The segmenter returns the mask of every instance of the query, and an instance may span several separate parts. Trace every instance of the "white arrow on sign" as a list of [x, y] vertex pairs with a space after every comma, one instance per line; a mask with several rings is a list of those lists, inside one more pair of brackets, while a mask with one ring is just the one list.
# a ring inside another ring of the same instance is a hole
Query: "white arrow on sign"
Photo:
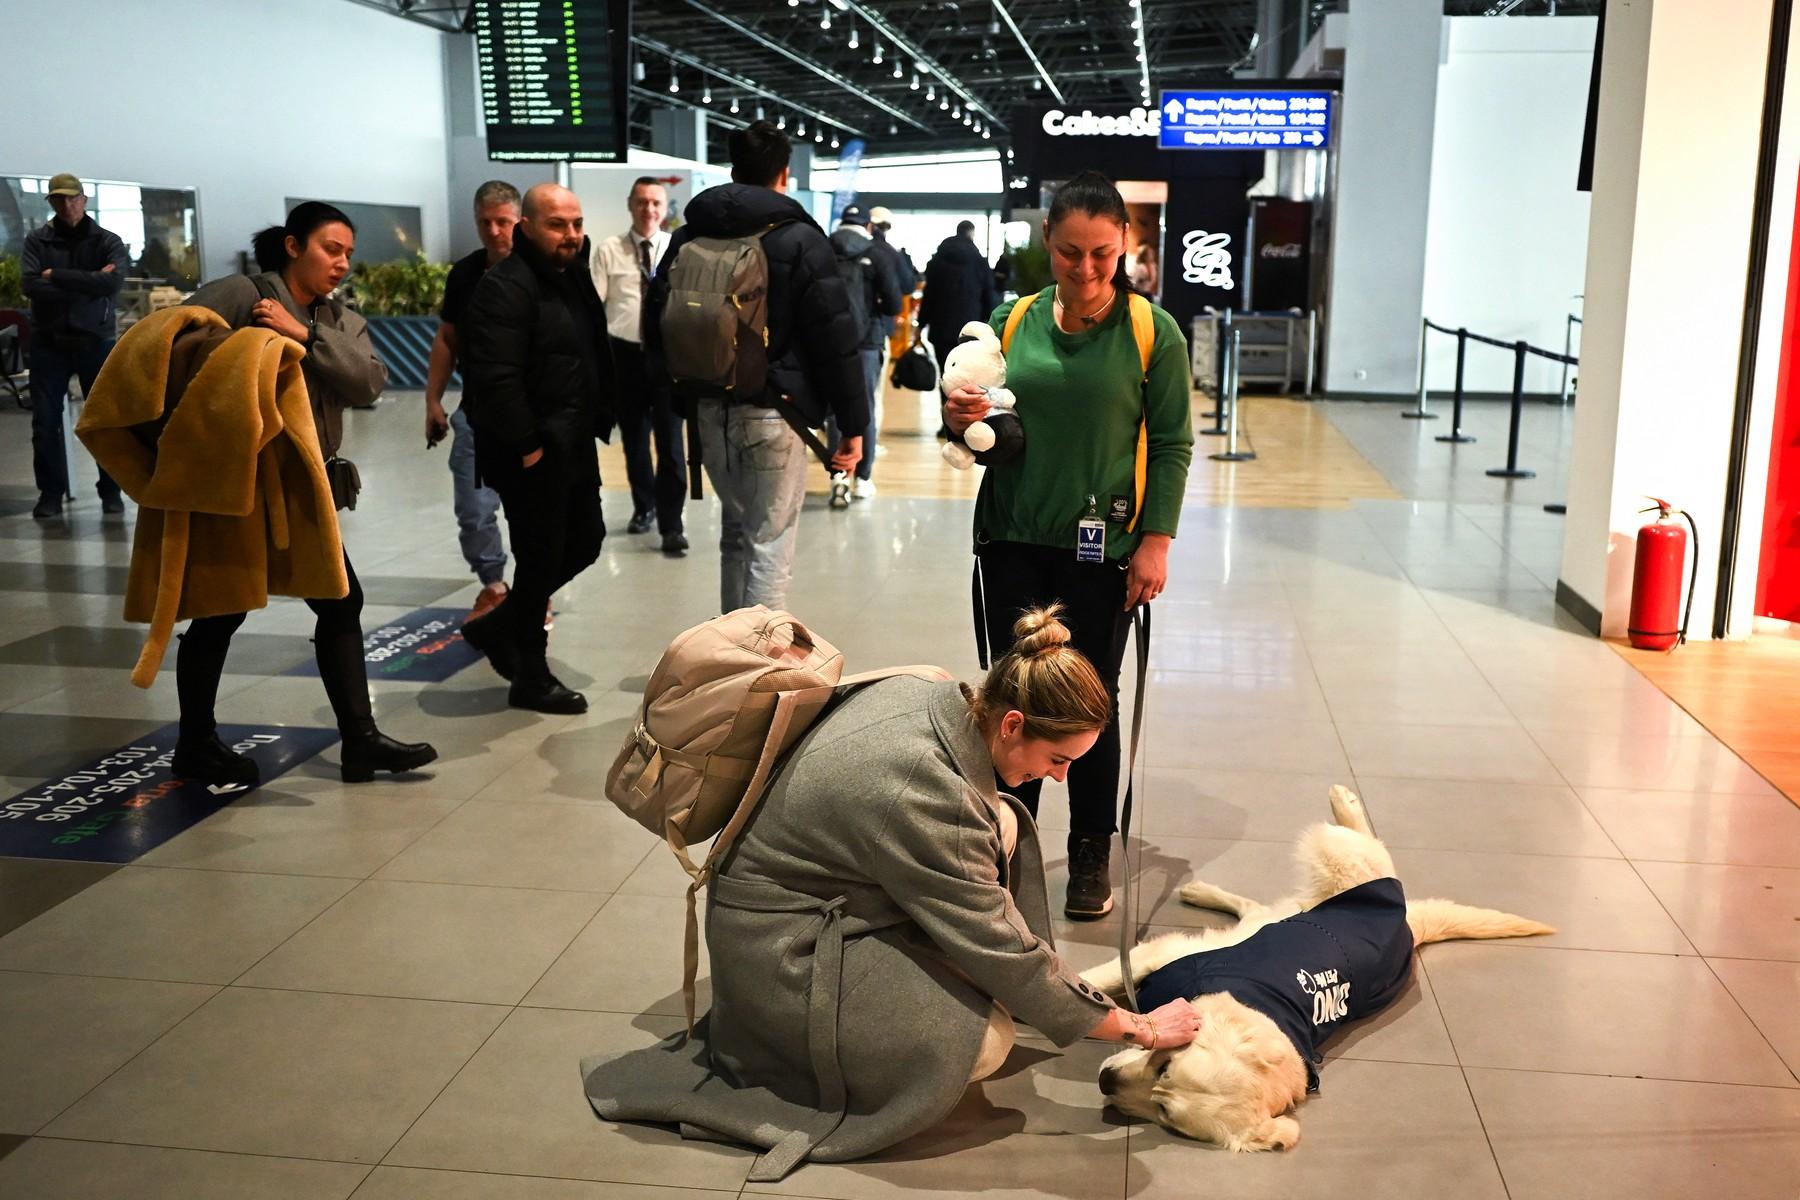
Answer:
[[215, 795], [224, 795], [247, 790], [246, 785], [228, 784], [226, 785], [208, 785], [208, 791]]
[[1178, 122], [1182, 116], [1184, 111], [1182, 106], [1177, 100], [1171, 100], [1164, 106], [1163, 111], [1171, 123]]
[[1316, 130], [1312, 130], [1308, 135], [1306, 139], [1309, 144], [1316, 147], [1321, 144], [1324, 139], [1321, 133]]

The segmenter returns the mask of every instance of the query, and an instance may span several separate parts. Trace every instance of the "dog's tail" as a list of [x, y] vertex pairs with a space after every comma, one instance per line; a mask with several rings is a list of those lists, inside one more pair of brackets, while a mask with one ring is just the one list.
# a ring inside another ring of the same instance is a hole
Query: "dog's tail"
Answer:
[[1467, 906], [1443, 899], [1410, 900], [1407, 905], [1407, 920], [1417, 946], [1455, 939], [1497, 939], [1548, 934], [1556, 932], [1553, 927], [1515, 915], [1495, 910]]

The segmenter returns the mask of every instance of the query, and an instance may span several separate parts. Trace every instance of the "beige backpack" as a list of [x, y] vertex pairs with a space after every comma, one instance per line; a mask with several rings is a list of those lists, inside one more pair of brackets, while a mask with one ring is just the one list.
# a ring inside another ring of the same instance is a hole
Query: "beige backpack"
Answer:
[[[936, 666], [899, 667], [844, 677], [842, 654], [788, 613], [758, 605], [725, 614], [687, 630], [672, 641], [649, 678], [639, 717], [607, 774], [606, 797], [668, 844], [690, 876], [685, 925], [683, 993], [689, 1029], [693, 1024], [698, 953], [696, 895], [753, 814], [779, 760], [834, 701], [856, 687], [902, 674], [943, 681], [952, 677]], [[701, 865], [695, 865], [689, 848], [710, 838], [714, 841]]]

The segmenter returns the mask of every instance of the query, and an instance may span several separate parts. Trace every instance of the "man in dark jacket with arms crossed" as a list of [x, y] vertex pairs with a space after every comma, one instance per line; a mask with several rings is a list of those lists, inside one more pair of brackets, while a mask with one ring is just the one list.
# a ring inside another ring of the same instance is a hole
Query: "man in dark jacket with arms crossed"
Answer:
[[511, 255], [493, 266], [476, 286], [461, 335], [480, 474], [500, 495], [509, 525], [515, 563], [514, 579], [504, 602], [462, 626], [465, 640], [488, 655], [496, 670], [511, 680], [510, 704], [552, 714], [585, 712], [586, 698], [562, 685], [548, 670], [544, 618], [550, 595], [597, 559], [605, 533], [599, 495], [600, 477], [594, 439], [609, 435], [614, 384], [603, 303], [592, 285], [580, 203], [574, 193], [556, 184], [539, 184], [526, 193]]

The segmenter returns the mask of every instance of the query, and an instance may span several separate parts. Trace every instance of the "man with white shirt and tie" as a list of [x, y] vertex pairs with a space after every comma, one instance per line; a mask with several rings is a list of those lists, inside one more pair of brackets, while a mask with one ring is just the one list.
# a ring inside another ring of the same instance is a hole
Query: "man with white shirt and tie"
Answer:
[[632, 222], [631, 230], [599, 241], [593, 251], [592, 270], [595, 286], [607, 310], [609, 335], [619, 383], [618, 417], [633, 505], [628, 533], [643, 533], [656, 524], [663, 554], [679, 557], [688, 549], [682, 518], [687, 478], [681, 418], [665, 388], [655, 386], [646, 367], [642, 325], [644, 296], [671, 237], [661, 227], [668, 208], [667, 190], [657, 179], [645, 176], [634, 181], [627, 200]]

